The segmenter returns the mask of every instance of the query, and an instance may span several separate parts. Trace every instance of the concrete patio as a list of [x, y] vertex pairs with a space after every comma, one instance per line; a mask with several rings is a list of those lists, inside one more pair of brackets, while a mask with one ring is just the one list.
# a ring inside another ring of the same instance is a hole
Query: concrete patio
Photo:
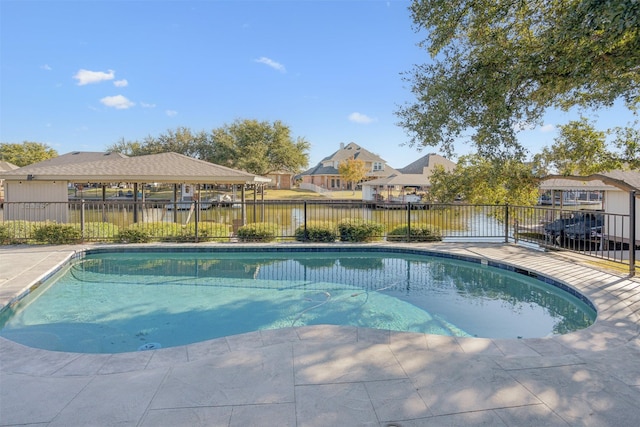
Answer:
[[[496, 260], [557, 278], [584, 293], [598, 309], [598, 319], [591, 328], [561, 336], [523, 340], [462, 338], [334, 326], [314, 326], [255, 332], [172, 348], [121, 354], [75, 354], [34, 349], [0, 338], [0, 426], [44, 426], [301, 426], [564, 426], [633, 426], [640, 421], [640, 341], [639, 336], [640, 280], [590, 267], [582, 261], [555, 253], [548, 253], [512, 245], [444, 243], [412, 246]], [[83, 246], [9, 246], [0, 248], [0, 307], [34, 285]]]

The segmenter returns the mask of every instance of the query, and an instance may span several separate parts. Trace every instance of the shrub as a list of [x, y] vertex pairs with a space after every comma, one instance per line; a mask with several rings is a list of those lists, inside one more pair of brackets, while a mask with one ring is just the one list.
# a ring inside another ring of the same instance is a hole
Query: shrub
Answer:
[[[217, 242], [228, 241], [230, 235], [230, 226], [226, 224], [211, 222], [198, 222], [198, 240], [219, 241]], [[188, 234], [195, 237], [195, 223], [191, 223], [187, 226]]]
[[338, 231], [341, 241], [352, 242], [363, 242], [368, 241], [381, 240], [384, 232], [384, 225], [376, 222], [359, 219], [348, 219], [341, 221], [338, 225]]
[[[84, 224], [84, 236], [85, 240], [91, 240], [96, 241], [107, 240], [111, 241], [117, 236], [119, 232], [119, 228], [117, 225], [107, 222], [89, 222]], [[80, 225], [74, 226], [80, 231]]]
[[6, 239], [5, 244], [13, 244], [21, 242], [26, 242], [29, 240], [33, 239], [33, 234], [36, 227], [42, 223], [26, 221], [24, 220], [10, 220], [4, 222], [3, 227], [5, 228], [7, 235]]
[[425, 242], [442, 241], [442, 236], [441, 231], [436, 227], [425, 225], [422, 226], [418, 225], [412, 225], [409, 230], [409, 226], [401, 226], [394, 229], [387, 234], [387, 241], [406, 241]]
[[262, 222], [264, 223], [255, 223], [246, 225], [239, 228], [237, 232], [237, 235], [240, 241], [245, 242], [270, 242], [275, 240], [279, 233], [279, 227], [277, 224]]
[[131, 227], [120, 231], [116, 236], [116, 241], [123, 243], [146, 243], [151, 241], [151, 236], [143, 229], [136, 227]]
[[68, 225], [52, 223], [46, 223], [43, 225], [36, 226], [33, 232], [33, 237], [36, 241], [51, 244], [63, 244], [76, 243], [82, 240], [82, 235], [81, 231], [72, 225]]
[[336, 225], [331, 222], [325, 222], [309, 221], [306, 226], [306, 231], [304, 225], [299, 226], [295, 231], [296, 241], [326, 242], [326, 243], [335, 242], [337, 235]]
[[0, 224], [0, 245], [3, 245], [10, 244], [12, 241], [8, 228], [4, 224]]

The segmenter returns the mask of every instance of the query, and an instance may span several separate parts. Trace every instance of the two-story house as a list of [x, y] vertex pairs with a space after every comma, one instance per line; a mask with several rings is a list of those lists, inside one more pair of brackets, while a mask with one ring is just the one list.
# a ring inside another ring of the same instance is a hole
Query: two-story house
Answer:
[[308, 184], [328, 190], [345, 190], [350, 189], [351, 183], [343, 181], [338, 171], [338, 167], [340, 163], [352, 158], [363, 161], [367, 170], [365, 181], [386, 177], [400, 172], [386, 164], [385, 160], [352, 142], [348, 144], [341, 143], [339, 150], [321, 160], [317, 165], [309, 169], [298, 176], [301, 180], [301, 187], [304, 188], [304, 184]]

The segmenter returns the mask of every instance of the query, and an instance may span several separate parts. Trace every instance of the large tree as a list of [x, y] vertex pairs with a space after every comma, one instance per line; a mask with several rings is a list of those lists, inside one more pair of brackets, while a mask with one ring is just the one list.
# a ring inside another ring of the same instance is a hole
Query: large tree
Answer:
[[[559, 134], [550, 147], [544, 147], [542, 151], [534, 156], [534, 163], [539, 175], [550, 173], [564, 175], [575, 175], [584, 176], [616, 169], [640, 169], [640, 133], [637, 122], [632, 126], [614, 128], [605, 132], [595, 129], [594, 124], [584, 117], [579, 120], [571, 121], [567, 124], [558, 126]], [[608, 135], [612, 137], [610, 143], [606, 142]]]
[[461, 156], [454, 170], [446, 171], [441, 167], [436, 167], [430, 179], [431, 183], [429, 194], [431, 200], [443, 203], [451, 202], [460, 197], [467, 203], [476, 204], [494, 204], [531, 205], [536, 204], [538, 196], [538, 180], [534, 175], [531, 167], [517, 160], [507, 159], [491, 161], [479, 155]]
[[122, 138], [119, 142], [107, 147], [107, 151], [118, 152], [130, 156], [135, 156], [162, 153], [165, 152], [173, 152], [196, 158], [201, 158], [201, 152], [206, 149], [208, 142], [208, 136], [205, 131], [195, 132], [186, 127], [179, 127], [174, 130], [170, 129], [156, 137], [148, 135], [142, 142], [136, 141], [127, 141]]
[[595, 129], [594, 125], [585, 118], [578, 121], [571, 121], [565, 125], [559, 126], [559, 133], [551, 147], [545, 147], [540, 155], [535, 157], [541, 161], [542, 170], [553, 173], [564, 175], [580, 175], [584, 176], [617, 168], [620, 164], [612, 153], [608, 150], [606, 140], [606, 132]]
[[429, 51], [432, 61], [416, 67], [404, 76], [411, 86], [417, 102], [399, 108], [397, 115], [410, 136], [409, 145], [439, 146], [446, 153], [453, 153], [456, 142], [469, 137], [479, 154], [487, 156], [523, 156], [524, 150], [515, 137], [518, 129], [538, 124], [547, 108], [569, 108], [575, 106], [594, 108], [608, 107], [621, 97], [629, 108], [637, 108], [640, 95], [640, 1], [630, 0], [415, 0], [410, 7], [416, 31], [425, 30], [428, 37], [419, 45]]
[[6, 161], [20, 167], [46, 160], [58, 156], [57, 151], [43, 143], [25, 141], [21, 144], [15, 143], [0, 143], [0, 160]]
[[235, 121], [231, 124], [227, 124], [212, 131], [211, 138], [205, 152], [201, 152], [202, 158], [210, 162], [247, 171], [259, 175], [266, 175], [270, 173], [279, 171], [298, 172], [308, 165], [308, 151], [311, 145], [303, 138], [294, 139], [288, 126], [280, 121], [270, 122], [245, 119]]
[[270, 122], [245, 119], [239, 119], [230, 124], [226, 124], [208, 133], [204, 131], [194, 132], [185, 127], [169, 130], [157, 137], [147, 136], [142, 142], [121, 140], [117, 143], [107, 147], [107, 151], [115, 151], [131, 156], [145, 155], [166, 152], [173, 152], [260, 175], [264, 175], [277, 171], [298, 172], [307, 166], [310, 144], [303, 138], [294, 139], [288, 126], [279, 121]]

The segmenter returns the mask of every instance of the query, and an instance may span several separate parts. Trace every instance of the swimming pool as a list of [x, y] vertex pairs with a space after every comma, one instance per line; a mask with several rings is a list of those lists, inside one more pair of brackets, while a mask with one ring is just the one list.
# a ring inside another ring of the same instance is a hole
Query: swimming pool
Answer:
[[588, 300], [562, 284], [510, 266], [416, 250], [381, 248], [300, 248], [273, 247], [256, 249], [235, 247], [207, 248], [186, 248], [177, 251], [175, 247], [162, 250], [157, 248], [87, 251], [24, 299], [0, 315], [1, 336], [26, 345], [52, 350], [92, 353], [115, 353], [182, 345], [251, 331], [320, 324], [334, 324], [445, 335], [499, 338], [528, 338], [562, 334], [587, 327], [595, 321], [596, 312]]

